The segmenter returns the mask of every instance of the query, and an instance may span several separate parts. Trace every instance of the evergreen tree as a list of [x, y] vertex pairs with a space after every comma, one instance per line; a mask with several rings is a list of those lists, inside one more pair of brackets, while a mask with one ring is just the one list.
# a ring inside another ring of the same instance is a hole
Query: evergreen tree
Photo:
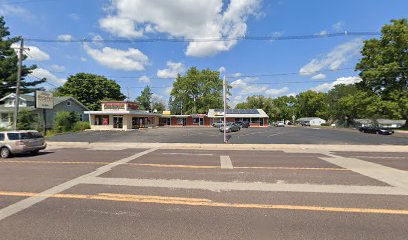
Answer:
[[[10, 93], [15, 92], [15, 88], [17, 80], [18, 58], [15, 49], [12, 48], [11, 45], [20, 41], [22, 37], [12, 37], [14, 38], [7, 37], [11, 34], [5, 24], [4, 17], [0, 16], [0, 98]], [[21, 70], [20, 93], [30, 93], [41, 88], [34, 87], [46, 81], [45, 78], [39, 80], [27, 82], [25, 77], [38, 67], [35, 65], [28, 67], [23, 65]], [[23, 60], [27, 58], [24, 56]]]

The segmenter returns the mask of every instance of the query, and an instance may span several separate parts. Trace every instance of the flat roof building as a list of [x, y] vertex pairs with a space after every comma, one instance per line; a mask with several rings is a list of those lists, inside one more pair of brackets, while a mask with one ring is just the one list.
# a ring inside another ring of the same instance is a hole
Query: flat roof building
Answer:
[[[217, 109], [209, 109], [208, 114], [193, 114], [175, 115], [168, 111], [164, 111], [163, 114], [151, 113], [139, 109], [139, 104], [134, 102], [116, 101], [106, 101], [102, 103], [102, 111], [86, 111], [85, 114], [89, 114], [90, 125], [92, 130], [126, 130], [157, 126], [180, 127], [186, 126], [191, 127], [211, 127], [215, 122], [223, 121], [224, 115], [223, 110]], [[226, 112], [227, 122], [231, 122], [242, 121], [250, 123], [251, 127], [268, 127], [268, 115], [261, 109], [228, 109]]]

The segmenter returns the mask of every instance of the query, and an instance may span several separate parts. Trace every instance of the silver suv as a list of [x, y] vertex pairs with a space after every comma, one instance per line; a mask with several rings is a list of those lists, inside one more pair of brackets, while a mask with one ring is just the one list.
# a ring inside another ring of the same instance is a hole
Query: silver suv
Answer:
[[43, 136], [38, 131], [28, 130], [23, 130], [19, 131], [8, 131], [0, 132], [0, 156], [3, 158], [9, 158], [12, 154], [27, 153], [37, 154], [41, 150], [45, 149], [47, 145], [45, 141]]

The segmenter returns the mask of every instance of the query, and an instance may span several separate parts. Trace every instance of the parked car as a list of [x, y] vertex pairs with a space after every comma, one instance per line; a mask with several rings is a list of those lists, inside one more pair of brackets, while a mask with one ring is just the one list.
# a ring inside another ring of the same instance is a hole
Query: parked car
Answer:
[[221, 127], [223, 125], [223, 121], [219, 121], [214, 123], [211, 125], [214, 127]]
[[251, 125], [247, 122], [243, 121], [236, 121], [235, 123], [240, 125], [241, 128], [247, 128]]
[[[226, 125], [226, 132], [233, 132], [240, 131], [241, 128], [239, 124], [233, 123], [228, 122]], [[220, 132], [224, 132], [224, 125], [223, 125], [219, 128]]]
[[360, 127], [359, 130], [361, 132], [367, 133], [371, 133], [385, 135], [391, 135], [395, 132], [393, 131], [394, 130], [381, 128], [377, 126], [370, 126], [368, 127]]
[[285, 125], [283, 121], [280, 121], [276, 123], [276, 127], [285, 127]]
[[41, 150], [45, 149], [47, 145], [42, 134], [37, 131], [29, 130], [23, 130], [21, 131], [8, 131], [0, 132], [0, 156], [3, 158], [7, 158], [14, 154], [26, 153], [37, 154]]
[[300, 122], [300, 125], [303, 126], [312, 126], [309, 124], [311, 123], [307, 121], [304, 121]]

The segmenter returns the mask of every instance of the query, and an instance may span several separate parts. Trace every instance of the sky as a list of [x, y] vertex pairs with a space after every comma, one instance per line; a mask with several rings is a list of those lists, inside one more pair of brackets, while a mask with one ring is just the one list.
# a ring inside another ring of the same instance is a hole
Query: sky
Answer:
[[[125, 95], [129, 95], [131, 100], [135, 99], [147, 84], [151, 87], [156, 98], [167, 102], [173, 81], [178, 73], [182, 74], [191, 67], [220, 71], [233, 87], [230, 105], [234, 106], [251, 95], [262, 95], [273, 97], [294, 95], [307, 90], [326, 92], [339, 83], [350, 84], [360, 81], [354, 67], [361, 57], [360, 52], [364, 40], [380, 36], [355, 36], [345, 34], [349, 32], [380, 32], [382, 26], [392, 19], [407, 18], [408, 0], [346, 0], [338, 1], [316, 0], [305, 1], [291, 0], [110, 0], [0, 0], [0, 15], [4, 16], [12, 36], [23, 36], [28, 47], [26, 65], [36, 64], [38, 68], [32, 74], [31, 79], [46, 77], [49, 82], [43, 86], [49, 89], [62, 85], [70, 75], [80, 72], [99, 74], [117, 81]], [[287, 37], [312, 35], [319, 36], [311, 39], [283, 39]], [[252, 37], [268, 37], [263, 40], [248, 40]], [[328, 37], [333, 33], [345, 33], [338, 37]]]

